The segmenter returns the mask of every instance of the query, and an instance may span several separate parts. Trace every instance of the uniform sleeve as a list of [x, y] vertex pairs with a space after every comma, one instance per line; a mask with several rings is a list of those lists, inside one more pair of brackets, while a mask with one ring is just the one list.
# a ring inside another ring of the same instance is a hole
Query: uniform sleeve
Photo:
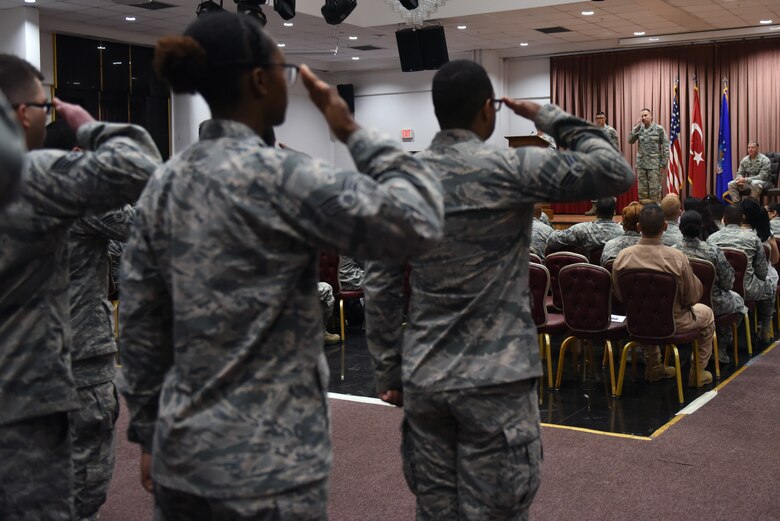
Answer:
[[379, 393], [389, 390], [402, 390], [401, 370], [402, 356], [403, 331], [402, 327], [404, 302], [403, 289], [404, 266], [396, 263], [367, 262], [364, 290], [366, 299], [366, 339], [373, 362], [377, 389]]
[[716, 247], [715, 249], [716, 253], [716, 271], [718, 278], [718, 286], [722, 289], [727, 291], [732, 289], [735, 277], [735, 273], [733, 268], [728, 261], [721, 249]]
[[420, 253], [439, 240], [443, 232], [443, 202], [440, 182], [425, 165], [411, 155], [404, 152], [393, 142], [370, 130], [362, 129], [351, 135], [348, 145], [359, 172], [334, 169], [323, 162], [295, 154], [287, 154], [283, 161], [279, 197], [275, 202], [279, 210], [300, 233], [322, 248], [331, 248], [353, 257], [364, 259], [403, 259]]
[[685, 307], [691, 307], [700, 301], [703, 291], [703, 287], [700, 281], [694, 274], [687, 257], [680, 263], [682, 268], [680, 276], [682, 287], [682, 305]]
[[579, 235], [579, 229], [576, 225], [564, 230], [556, 230], [548, 237], [545, 250], [551, 252], [555, 252], [570, 246], [572, 246], [580, 244]]
[[628, 142], [629, 144], [633, 144], [638, 140], [639, 136], [640, 126], [642, 124], [638, 124], [634, 126], [629, 134], [628, 138]]
[[762, 156], [760, 162], [759, 171], [756, 177], [761, 180], [767, 182], [771, 182], [771, 163], [767, 156]]
[[556, 151], [535, 147], [521, 147], [514, 151], [517, 171], [516, 184], [517, 203], [523, 203], [548, 200], [558, 201], [592, 199], [622, 194], [634, 184], [634, 175], [630, 167], [618, 150], [613, 147], [609, 139], [601, 129], [569, 114], [554, 105], [546, 105], [540, 109], [535, 121], [537, 127], [552, 135], [565, 151]]
[[45, 214], [62, 218], [72, 218], [109, 211], [133, 202], [137, 199], [150, 176], [161, 163], [161, 157], [154, 143], [146, 130], [138, 126], [101, 123], [90, 123], [81, 126], [78, 133], [79, 143], [84, 150], [80, 152], [66, 152], [54, 150], [42, 150], [28, 153], [28, 174], [23, 187], [26, 197]]
[[122, 209], [112, 211], [102, 215], [85, 217], [80, 221], [81, 229], [86, 231], [96, 236], [109, 240], [122, 242], [126, 242], [130, 231], [135, 214], [133, 207], [129, 205], [125, 205]]
[[142, 210], [138, 216], [123, 254], [121, 276], [122, 299], [119, 305], [122, 349], [120, 351], [122, 367], [118, 381], [119, 388], [126, 400], [130, 414], [128, 439], [141, 445], [144, 452], [151, 452], [160, 395], [165, 375], [173, 361], [172, 326], [172, 302], [170, 294], [161, 276], [148, 232], [149, 228]]
[[661, 132], [661, 169], [667, 168], [669, 161], [670, 148], [669, 139], [667, 134], [664, 128], [659, 125], [659, 128]]
[[745, 159], [743, 158], [740, 162], [736, 173], [735, 178], [741, 178], [745, 176]]
[[17, 122], [12, 109], [3, 95], [0, 91], [0, 208], [15, 196], [21, 178], [24, 161], [25, 146], [23, 133]]
[[756, 251], [753, 261], [754, 272], [757, 278], [763, 281], [766, 280], [768, 269], [768, 264], [766, 256], [764, 252], [763, 245], [758, 237], [755, 237]]

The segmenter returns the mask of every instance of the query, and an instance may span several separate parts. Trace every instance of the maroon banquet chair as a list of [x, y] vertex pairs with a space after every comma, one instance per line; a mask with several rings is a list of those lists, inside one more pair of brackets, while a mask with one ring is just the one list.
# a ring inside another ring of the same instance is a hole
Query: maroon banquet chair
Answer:
[[[704, 304], [714, 311], [712, 304], [712, 292], [716, 277], [716, 270], [714, 265], [710, 261], [694, 258], [689, 259], [694, 275], [701, 281], [703, 288], [702, 296], [698, 303]], [[738, 347], [737, 336], [737, 325], [741, 317], [741, 314], [723, 314], [725, 315], [715, 316], [715, 322], [716, 328], [720, 326], [732, 326], [732, 341], [735, 364], [736, 366], [738, 358], [737, 351]], [[717, 332], [713, 340], [713, 356], [715, 363], [716, 378], [720, 379], [720, 373], [718, 353]]]
[[601, 257], [604, 249], [604, 245], [600, 245], [595, 247], [596, 248], [591, 249], [587, 256], [589, 260], [589, 263], [597, 266], [601, 266]]
[[346, 340], [345, 331], [345, 324], [344, 301], [350, 299], [358, 299], [363, 298], [363, 290], [350, 291], [346, 290], [342, 291], [339, 280], [340, 255], [322, 252], [320, 258], [320, 281], [326, 282], [332, 286], [335, 300], [338, 304], [340, 324], [340, 334], [342, 343]]
[[671, 350], [674, 355], [679, 403], [684, 403], [684, 398], [678, 344], [692, 343], [694, 347], [693, 361], [697, 384], [701, 383], [701, 372], [698, 362], [698, 340], [699, 330], [677, 333], [674, 319], [674, 303], [677, 293], [677, 281], [673, 275], [658, 271], [643, 269], [631, 269], [620, 272], [617, 282], [627, 313], [626, 323], [630, 340], [622, 349], [619, 373], [615, 397], [621, 397], [628, 351], [638, 345], [652, 345], [665, 346], [666, 350]]
[[564, 266], [560, 271], [558, 278], [563, 304], [563, 318], [571, 334], [561, 343], [555, 388], [560, 388], [563, 375], [565, 353], [568, 346], [575, 340], [588, 340], [588, 349], [592, 348], [591, 341], [605, 342], [602, 368], [605, 360], [609, 363], [611, 394], [615, 394], [615, 376], [612, 343], [628, 336], [625, 322], [611, 322], [612, 278], [610, 272], [600, 266], [582, 263]]
[[550, 274], [545, 266], [537, 263], [529, 263], [529, 289], [531, 305], [532, 318], [536, 324], [541, 358], [547, 361], [548, 383], [549, 388], [553, 386], [551, 350], [551, 334], [560, 333], [566, 331], [566, 325], [561, 314], [549, 313], [545, 304], [545, 299], [550, 287]]
[[[748, 309], [748, 312], [752, 311], [756, 313], [755, 309], [757, 305], [757, 301], [749, 301], [745, 298], [744, 279], [748, 262], [747, 256], [743, 251], [732, 248], [722, 248], [724, 255], [729, 263], [735, 271], [734, 283], [732, 289], [741, 296], [742, 296]], [[747, 348], [749, 356], [753, 354], [751, 334], [751, 325], [748, 314], [744, 325], [746, 333]]]
[[563, 307], [560, 292], [560, 287], [558, 283], [558, 274], [563, 267], [568, 265], [580, 263], [589, 263], [588, 258], [581, 254], [567, 251], [559, 251], [545, 256], [544, 264], [549, 272], [550, 278], [550, 286], [552, 294], [552, 305], [555, 310], [562, 311]]

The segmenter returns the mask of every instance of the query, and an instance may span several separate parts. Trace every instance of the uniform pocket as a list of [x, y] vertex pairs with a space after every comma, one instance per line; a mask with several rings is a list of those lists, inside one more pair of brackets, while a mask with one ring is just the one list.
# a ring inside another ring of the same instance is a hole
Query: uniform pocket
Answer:
[[505, 446], [505, 454], [502, 460], [501, 472], [499, 476], [497, 505], [501, 510], [518, 514], [528, 509], [538, 489], [540, 482], [540, 472], [542, 457], [541, 441], [539, 437], [538, 428], [529, 430], [520, 429], [513, 426], [508, 426], [504, 428]]
[[401, 426], [402, 436], [401, 450], [402, 456], [402, 469], [405, 480], [411, 492], [416, 495], [417, 489], [417, 481], [415, 473], [414, 448], [413, 439], [408, 421], [404, 419]]

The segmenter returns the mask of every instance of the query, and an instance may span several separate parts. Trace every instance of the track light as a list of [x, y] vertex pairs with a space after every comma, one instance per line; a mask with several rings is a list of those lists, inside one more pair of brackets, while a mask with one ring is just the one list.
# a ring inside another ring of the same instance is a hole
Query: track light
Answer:
[[285, 20], [289, 20], [293, 18], [296, 14], [295, 10], [296, 4], [295, 0], [274, 0], [274, 10], [279, 14], [281, 18]]
[[413, 10], [417, 8], [419, 4], [418, 0], [400, 0], [401, 5], [408, 10]]
[[321, 12], [326, 22], [331, 25], [337, 25], [343, 22], [351, 13], [355, 8], [357, 4], [357, 0], [325, 0], [325, 5], [321, 8]]
[[254, 18], [260, 22], [263, 27], [267, 24], [267, 18], [260, 6], [266, 3], [266, 0], [235, 0], [237, 7], [237, 12], [240, 13], [245, 14]]
[[206, 0], [199, 4], [196, 10], [196, 16], [199, 17], [205, 15], [224, 11], [222, 4], [222, 0], [220, 0], [219, 5], [211, 0]]

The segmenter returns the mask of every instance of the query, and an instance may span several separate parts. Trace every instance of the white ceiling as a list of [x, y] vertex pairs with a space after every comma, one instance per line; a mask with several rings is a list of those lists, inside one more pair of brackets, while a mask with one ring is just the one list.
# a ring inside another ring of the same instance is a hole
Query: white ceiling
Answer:
[[[780, 0], [612, 0], [579, 2], [572, 0], [449, 0], [429, 22], [444, 25], [450, 54], [455, 55], [479, 49], [497, 50], [502, 57], [517, 57], [605, 49], [638, 44], [656, 45], [680, 40], [680, 34], [701, 33], [700, 37], [727, 35], [731, 37], [780, 36]], [[384, 0], [358, 0], [358, 7], [340, 26], [327, 25], [318, 12], [324, 0], [298, 0], [294, 27], [284, 27], [280, 18], [270, 4], [262, 7], [268, 19], [267, 29], [281, 43], [293, 62], [307, 62], [320, 69], [336, 71], [344, 70], [387, 68], [398, 64], [394, 32], [404, 26], [401, 19]], [[23, 0], [0, 0], [0, 17], [3, 9], [25, 6], [40, 9], [41, 30], [99, 37], [110, 40], [152, 44], [162, 34], [179, 33], [193, 20], [199, 0], [163, 0], [175, 7], [159, 10], [149, 10], [121, 3], [140, 3], [149, 0], [38, 0], [33, 4], [25, 4]], [[534, 29], [561, 26], [571, 30], [565, 33], [543, 34]], [[382, 49], [367, 51], [351, 49], [357, 45], [374, 45]], [[234, 0], [223, 0], [226, 9], [234, 9]], [[773, 19], [773, 25], [759, 25], [761, 19]], [[582, 16], [584, 10], [596, 11], [593, 16]], [[644, 37], [634, 37], [635, 31], [645, 31]], [[133, 23], [124, 19], [129, 15], [137, 17]], [[466, 25], [468, 29], [458, 30], [457, 25]], [[338, 43], [339, 54], [331, 53]], [[659, 37], [659, 42], [650, 42], [651, 37]], [[348, 36], [357, 36], [357, 40], [349, 40]]]

